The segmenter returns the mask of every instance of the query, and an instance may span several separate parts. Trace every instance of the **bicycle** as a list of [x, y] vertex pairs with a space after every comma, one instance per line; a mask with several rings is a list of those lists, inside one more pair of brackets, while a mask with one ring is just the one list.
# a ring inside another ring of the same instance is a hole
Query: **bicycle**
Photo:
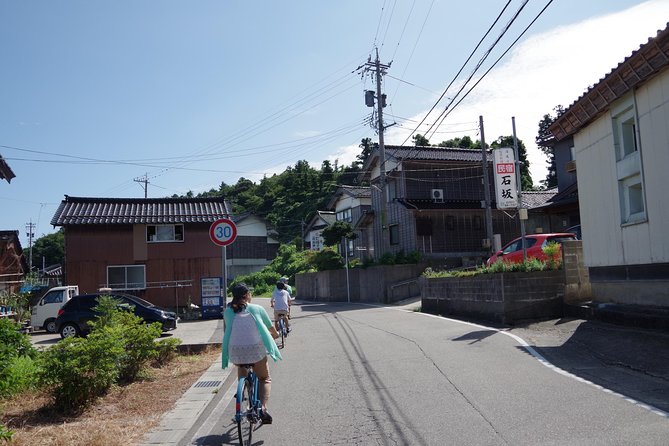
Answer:
[[278, 331], [280, 335], [281, 339], [281, 344], [280, 348], [284, 348], [285, 344], [285, 339], [288, 335], [288, 331], [286, 318], [286, 314], [280, 314], [277, 322], [278, 324]]
[[235, 413], [235, 420], [237, 427], [240, 446], [251, 445], [253, 431], [262, 425], [261, 411], [262, 407], [261, 401], [258, 397], [258, 389], [259, 385], [257, 376], [253, 370], [253, 364], [246, 364], [241, 366], [247, 370], [247, 376], [239, 378], [236, 397]]

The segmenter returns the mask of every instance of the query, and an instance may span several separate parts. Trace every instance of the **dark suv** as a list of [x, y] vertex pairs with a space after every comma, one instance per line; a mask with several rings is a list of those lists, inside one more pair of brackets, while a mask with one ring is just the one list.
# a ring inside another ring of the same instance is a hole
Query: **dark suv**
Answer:
[[141, 317], [146, 323], [160, 322], [164, 331], [175, 329], [177, 324], [176, 313], [167, 311], [138, 297], [122, 293], [113, 292], [111, 293], [102, 293], [84, 294], [75, 296], [59, 310], [55, 323], [58, 331], [62, 338], [85, 335], [90, 331], [89, 322], [93, 321], [100, 314], [92, 309], [98, 305], [97, 299], [101, 296], [107, 295], [117, 299], [124, 306], [129, 306], [133, 311], [135, 315]]

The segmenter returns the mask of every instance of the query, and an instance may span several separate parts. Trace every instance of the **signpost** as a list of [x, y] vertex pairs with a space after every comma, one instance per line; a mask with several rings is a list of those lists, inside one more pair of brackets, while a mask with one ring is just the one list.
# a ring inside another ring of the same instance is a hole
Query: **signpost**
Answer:
[[[223, 307], [225, 306], [227, 295], [227, 254], [226, 247], [234, 242], [237, 236], [237, 228], [234, 222], [227, 218], [220, 218], [212, 223], [209, 232], [210, 238], [214, 244], [222, 247], [222, 281], [218, 296], [223, 299]], [[204, 307], [205, 299], [203, 286], [202, 296], [203, 310], [203, 317], [204, 315]], [[211, 302], [211, 295], [206, 301], [207, 303]]]
[[517, 193], [518, 189], [517, 187], [516, 166], [514, 152], [514, 148], [500, 148], [493, 150], [494, 162], [496, 200], [498, 209], [517, 209], [519, 205]]

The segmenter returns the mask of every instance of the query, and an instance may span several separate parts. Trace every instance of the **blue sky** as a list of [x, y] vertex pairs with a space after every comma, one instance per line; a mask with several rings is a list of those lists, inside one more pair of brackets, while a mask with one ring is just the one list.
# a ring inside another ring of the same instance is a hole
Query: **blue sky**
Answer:
[[[364, 0], [265, 2], [139, 0], [92, 1], [0, 0], [0, 152], [17, 175], [10, 183], [0, 182], [0, 230], [20, 230], [23, 249], [28, 247], [25, 226], [30, 221], [37, 225], [35, 237], [55, 231], [49, 223], [63, 195], [101, 197], [144, 197], [143, 185], [133, 180], [147, 175], [149, 198], [200, 192], [246, 177], [255, 181], [304, 159], [317, 169], [325, 159], [348, 165], [358, 153], [361, 138], [379, 138], [367, 123], [371, 110], [364, 105], [363, 91], [374, 87], [369, 78], [355, 71], [378, 48], [382, 63], [393, 62], [383, 82], [389, 105], [384, 111], [387, 123], [396, 123], [386, 134], [386, 144], [402, 144], [453, 80], [444, 97], [451, 98], [524, 1], [511, 0], [503, 16], [457, 79], [456, 73], [509, 0], [487, 0], [463, 2], [432, 0]], [[555, 0], [472, 92], [429, 135], [432, 144], [458, 136], [480, 137], [475, 125], [482, 114], [487, 142], [511, 133], [511, 117], [515, 116], [518, 136], [527, 144], [535, 185], [545, 177], [545, 160], [534, 144], [538, 121], [557, 104], [568, 105], [669, 21], [669, 1], [595, 0]], [[472, 79], [477, 80], [532, 21], [550, 0], [530, 0]], [[417, 131], [423, 134], [437, 118], [433, 113]], [[440, 112], [449, 101], [443, 99], [435, 109]]]

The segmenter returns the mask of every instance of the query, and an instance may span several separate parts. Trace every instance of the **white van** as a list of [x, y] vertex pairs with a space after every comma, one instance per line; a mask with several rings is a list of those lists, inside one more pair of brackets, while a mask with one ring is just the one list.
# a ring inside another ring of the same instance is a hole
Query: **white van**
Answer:
[[79, 294], [79, 289], [77, 285], [72, 286], [62, 286], [49, 289], [46, 293], [40, 300], [36, 306], [32, 307], [31, 324], [32, 328], [42, 328], [51, 334], [56, 332], [55, 320], [58, 315], [58, 310], [74, 296]]

